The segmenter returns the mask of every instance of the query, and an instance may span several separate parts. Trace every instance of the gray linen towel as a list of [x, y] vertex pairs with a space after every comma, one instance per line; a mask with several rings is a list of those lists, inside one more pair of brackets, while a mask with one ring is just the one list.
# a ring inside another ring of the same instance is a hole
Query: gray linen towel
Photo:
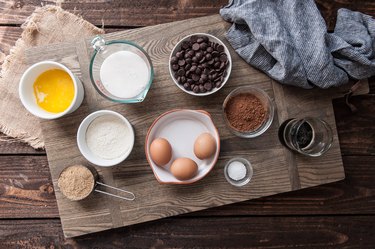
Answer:
[[227, 39], [239, 55], [250, 64], [263, 71], [275, 80], [285, 84], [308, 88], [315, 86], [322, 88], [341, 85], [347, 83], [350, 77], [357, 79], [363, 79], [375, 75], [375, 21], [371, 16], [341, 8], [338, 13], [336, 26], [333, 33], [327, 33], [327, 28], [325, 22], [315, 4], [313, 0], [233, 0], [219, 11], [222, 17], [226, 20], [234, 23], [227, 33]]

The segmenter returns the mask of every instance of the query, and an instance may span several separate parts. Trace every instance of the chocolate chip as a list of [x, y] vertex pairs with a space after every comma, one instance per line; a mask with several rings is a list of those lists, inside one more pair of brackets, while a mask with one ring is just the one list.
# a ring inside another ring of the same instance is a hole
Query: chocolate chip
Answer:
[[200, 49], [200, 45], [198, 43], [194, 43], [192, 47], [192, 48], [194, 51], [198, 51]]
[[204, 87], [203, 85], [199, 85], [199, 91], [202, 93], [208, 92], [207, 91]]
[[197, 75], [201, 75], [202, 71], [199, 67], [195, 70], [195, 72]]
[[214, 65], [215, 68], [219, 68], [221, 64], [220, 62], [216, 62]]
[[220, 57], [220, 61], [225, 62], [227, 61], [227, 56], [225, 54], [221, 54]]
[[194, 83], [195, 82], [191, 79], [189, 78], [188, 77], [187, 82], [189, 85]]
[[184, 43], [183, 41], [181, 45], [182, 49], [188, 49], [189, 47], [189, 42], [188, 41], [184, 41]]
[[214, 63], [214, 59], [210, 59], [212, 60], [208, 61], [208, 64], [211, 65]]
[[218, 45], [217, 47], [217, 51], [222, 52], [224, 51], [224, 47], [222, 45]]
[[178, 62], [178, 58], [175, 56], [174, 55], [171, 59], [171, 63], [174, 64], [176, 64]]
[[192, 74], [192, 77], [191, 77], [196, 83], [200, 78], [200, 76], [196, 74]]
[[219, 56], [219, 52], [215, 51], [213, 51], [212, 54], [213, 57], [218, 57]]
[[213, 52], [213, 48], [211, 47], [209, 47], [205, 50], [210, 53]]
[[182, 86], [187, 90], [191, 89], [190, 88], [190, 84], [186, 83]]
[[173, 64], [172, 67], [173, 70], [176, 71], [180, 68], [179, 67], [177, 64]]
[[184, 66], [185, 65], [185, 61], [186, 60], [182, 59], [178, 61], [178, 65], [180, 66]]
[[195, 35], [194, 35], [190, 37], [190, 41], [191, 43], [195, 43], [197, 41], [198, 37]]
[[212, 88], [212, 84], [209, 82], [208, 82], [204, 84], [204, 88], [208, 91], [210, 91]]
[[191, 64], [186, 64], [184, 68], [186, 72], [187, 71], [190, 70], [191, 66], [192, 68]]
[[178, 52], [177, 51], [176, 56], [178, 59], [182, 59], [184, 57], [184, 53], [182, 52]]
[[194, 86], [193, 91], [194, 93], [198, 93], [199, 91], [199, 86], [195, 85], [197, 86]]
[[183, 76], [185, 73], [184, 69], [179, 69], [177, 73], [179, 76]]
[[184, 61], [188, 64], [191, 64], [192, 63], [192, 59], [190, 58], [188, 58]]
[[197, 40], [197, 43], [202, 43], [204, 41], [203, 37], [199, 37]]
[[194, 65], [191, 67], [191, 71], [194, 72], [195, 72], [195, 71], [197, 68], [198, 67]]
[[207, 61], [211, 60], [212, 58], [212, 56], [209, 52], [208, 55], [207, 53], [205, 57]]
[[185, 76], [181, 76], [181, 81], [179, 82], [183, 84], [186, 83], [186, 79], [187, 80]]
[[192, 62], [198, 62], [198, 60], [195, 56], [192, 58]]
[[200, 44], [200, 49], [202, 50], [206, 50], [208, 46], [208, 44], [204, 42]]

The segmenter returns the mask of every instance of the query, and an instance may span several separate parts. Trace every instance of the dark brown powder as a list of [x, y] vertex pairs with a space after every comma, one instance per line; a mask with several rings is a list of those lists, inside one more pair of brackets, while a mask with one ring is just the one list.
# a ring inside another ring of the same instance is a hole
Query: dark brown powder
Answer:
[[259, 98], [254, 95], [250, 93], [242, 93], [237, 95], [230, 98], [227, 103], [224, 109], [227, 118], [231, 126], [235, 129], [239, 131], [244, 132], [253, 131], [260, 127], [265, 120], [267, 111], [262, 103]]

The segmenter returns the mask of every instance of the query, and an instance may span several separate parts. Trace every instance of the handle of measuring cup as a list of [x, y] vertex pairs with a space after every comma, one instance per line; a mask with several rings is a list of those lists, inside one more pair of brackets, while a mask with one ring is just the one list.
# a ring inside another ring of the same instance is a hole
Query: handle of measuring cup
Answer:
[[132, 201], [136, 198], [134, 194], [134, 193], [121, 189], [111, 186], [108, 185], [100, 182], [97, 182], [98, 185], [101, 185], [106, 187], [109, 188], [122, 192], [127, 194], [132, 197], [130, 198], [126, 197], [117, 195], [100, 190], [96, 189], [94, 190], [97, 192], [108, 195], [114, 197], [119, 198], [125, 200]]

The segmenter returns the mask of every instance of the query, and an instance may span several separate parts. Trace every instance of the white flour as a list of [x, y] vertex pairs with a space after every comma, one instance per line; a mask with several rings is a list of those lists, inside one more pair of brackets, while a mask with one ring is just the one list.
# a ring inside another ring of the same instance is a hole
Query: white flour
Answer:
[[94, 119], [88, 127], [86, 134], [86, 142], [88, 147], [91, 151], [93, 153], [99, 157], [105, 159], [113, 159], [118, 158], [125, 154], [130, 148], [132, 138], [131, 136], [131, 132], [128, 127], [124, 124], [122, 120], [118, 118], [111, 115], [104, 115]]

